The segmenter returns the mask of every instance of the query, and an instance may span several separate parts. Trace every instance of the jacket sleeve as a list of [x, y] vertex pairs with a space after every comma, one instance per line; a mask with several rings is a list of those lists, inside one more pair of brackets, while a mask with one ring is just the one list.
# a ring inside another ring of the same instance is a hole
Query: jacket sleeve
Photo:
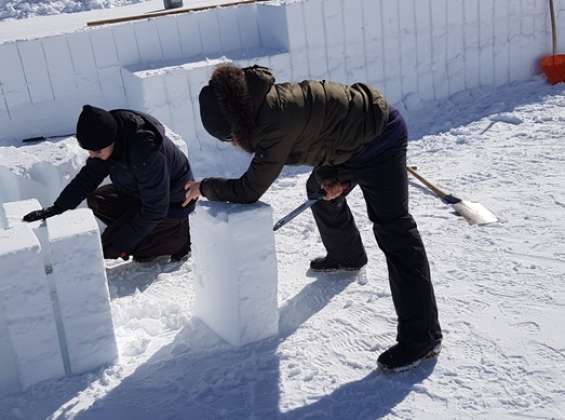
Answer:
[[[140, 148], [132, 158], [132, 168], [137, 181], [141, 205], [139, 211], [127, 222], [111, 231], [110, 235], [106, 235], [103, 242], [104, 252], [107, 257], [118, 257], [122, 252], [132, 253], [137, 245], [154, 229], [161, 220], [167, 216], [169, 208], [170, 186], [170, 178], [167, 160], [162, 151], [153, 146], [153, 142], [141, 139], [138, 143]], [[145, 132], [144, 136], [154, 136], [149, 132]]]
[[286, 162], [291, 150], [293, 143], [289, 137], [283, 136], [269, 139], [263, 139], [247, 170], [239, 179], [206, 178], [201, 181], [201, 194], [212, 201], [220, 201], [236, 203], [254, 203], [265, 193], [281, 172]]
[[63, 190], [53, 204], [60, 210], [64, 211], [76, 208], [88, 195], [96, 189], [109, 173], [108, 167], [106, 163], [99, 159], [88, 158], [85, 165]]

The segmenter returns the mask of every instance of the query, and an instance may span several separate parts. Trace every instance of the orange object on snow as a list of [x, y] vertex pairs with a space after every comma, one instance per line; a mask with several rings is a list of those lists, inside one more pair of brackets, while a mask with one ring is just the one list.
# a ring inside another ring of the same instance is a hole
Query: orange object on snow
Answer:
[[553, 55], [544, 57], [541, 59], [540, 64], [541, 69], [550, 84], [555, 84], [561, 82], [565, 82], [565, 54], [557, 55], [557, 44], [556, 21], [555, 17], [554, 4], [553, 0], [549, 0], [552, 29], [552, 37]]

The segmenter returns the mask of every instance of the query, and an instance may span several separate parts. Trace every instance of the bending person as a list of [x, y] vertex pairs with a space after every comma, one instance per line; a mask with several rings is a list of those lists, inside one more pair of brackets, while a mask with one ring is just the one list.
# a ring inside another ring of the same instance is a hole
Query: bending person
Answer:
[[[195, 206], [182, 206], [185, 197], [183, 188], [186, 182], [194, 179], [187, 157], [165, 135], [164, 127], [154, 118], [147, 114], [130, 110], [116, 110], [108, 111], [85, 104], [78, 120], [76, 136], [81, 148], [88, 150], [89, 156], [84, 166], [50, 207], [32, 212], [23, 217], [28, 222], [47, 218], [77, 207], [84, 199], [97, 217], [108, 226], [102, 234], [103, 257], [112, 259], [131, 256], [138, 261], [147, 261], [159, 256], [170, 255], [172, 260], [181, 260], [189, 255], [191, 248], [188, 216]], [[98, 187], [108, 175], [112, 183]]]
[[365, 84], [359, 83], [350, 86], [326, 81], [310, 81], [276, 84], [270, 69], [258, 66], [242, 69], [232, 64], [225, 64], [216, 68], [208, 84], [200, 92], [200, 109], [203, 125], [211, 135], [222, 141], [228, 141], [254, 155], [247, 171], [239, 179], [206, 178], [199, 182], [188, 182], [185, 205], [202, 195], [210, 200], [240, 203], [252, 203], [259, 199], [279, 175], [284, 165], [311, 165], [314, 169], [307, 182], [309, 198], [324, 190], [326, 198], [311, 208], [328, 255], [311, 261], [311, 270], [360, 270], [368, 261], [361, 239], [345, 197], [357, 184], [361, 188], [377, 242], [387, 259], [391, 292], [398, 319], [397, 343], [379, 356], [378, 363], [383, 369], [398, 370], [416, 365], [425, 358], [437, 355], [440, 351], [442, 336], [426, 252], [415, 222], [408, 211], [408, 186], [406, 166], [407, 132], [405, 123], [398, 111], [389, 106], [379, 91]]

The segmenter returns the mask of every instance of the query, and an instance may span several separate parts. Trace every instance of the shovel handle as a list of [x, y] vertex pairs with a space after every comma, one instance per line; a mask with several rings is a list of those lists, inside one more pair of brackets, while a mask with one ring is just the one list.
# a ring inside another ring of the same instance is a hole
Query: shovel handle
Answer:
[[426, 179], [417, 172], [414, 166], [407, 166], [407, 171], [416, 178], [423, 184], [439, 197], [440, 199], [444, 200], [448, 195], [447, 193], [443, 191], [439, 188]]
[[550, 13], [552, 29], [552, 38], [553, 56], [557, 55], [557, 37], [556, 20], [555, 15], [554, 2], [553, 0], [549, 0]]

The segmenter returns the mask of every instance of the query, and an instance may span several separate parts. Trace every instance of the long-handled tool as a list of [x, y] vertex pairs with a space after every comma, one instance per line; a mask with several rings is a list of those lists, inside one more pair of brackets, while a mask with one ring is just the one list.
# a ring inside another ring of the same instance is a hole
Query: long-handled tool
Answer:
[[416, 178], [429, 189], [445, 203], [451, 205], [454, 210], [470, 224], [476, 224], [481, 225], [493, 223], [498, 221], [497, 217], [491, 212], [479, 203], [472, 202], [463, 200], [451, 194], [444, 192], [419, 174], [414, 166], [408, 166], [407, 168], [408, 172]]
[[320, 193], [311, 199], [309, 199], [302, 204], [298, 207], [282, 218], [277, 222], [275, 224], [272, 231], [276, 231], [280, 228], [285, 225], [296, 217], [319, 201], [324, 197], [324, 193]]
[[44, 141], [57, 138], [74, 136], [76, 134], [74, 133], [69, 133], [67, 134], [58, 135], [52, 136], [41, 136], [33, 137], [22, 139], [22, 143], [32, 143]]

